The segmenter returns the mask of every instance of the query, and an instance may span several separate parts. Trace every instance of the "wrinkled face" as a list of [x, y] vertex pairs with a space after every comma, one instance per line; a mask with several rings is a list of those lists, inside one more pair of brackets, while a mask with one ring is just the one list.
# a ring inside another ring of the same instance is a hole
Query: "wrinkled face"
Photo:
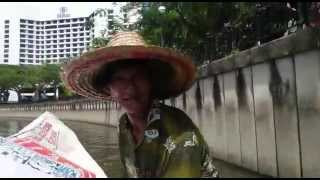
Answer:
[[148, 78], [148, 75], [145, 69], [141, 66], [132, 66], [117, 71], [113, 74], [108, 87], [110, 91], [111, 97], [115, 98], [125, 110], [128, 113], [144, 113], [147, 109], [151, 100], [151, 84]]

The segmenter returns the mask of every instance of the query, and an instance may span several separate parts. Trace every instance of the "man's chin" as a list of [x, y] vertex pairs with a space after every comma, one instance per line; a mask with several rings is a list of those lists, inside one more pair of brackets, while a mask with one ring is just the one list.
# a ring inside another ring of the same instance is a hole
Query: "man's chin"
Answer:
[[124, 110], [128, 113], [139, 113], [144, 111], [144, 108], [137, 105], [133, 106], [135, 105], [131, 106], [128, 107], [124, 106], [123, 105]]

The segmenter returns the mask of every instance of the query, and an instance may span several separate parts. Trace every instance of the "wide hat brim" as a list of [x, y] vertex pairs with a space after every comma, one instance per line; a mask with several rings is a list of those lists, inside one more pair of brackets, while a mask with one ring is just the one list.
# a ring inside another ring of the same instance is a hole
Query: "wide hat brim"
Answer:
[[[148, 64], [153, 68], [152, 71], [155, 75], [153, 81], [158, 82], [162, 82], [160, 87], [157, 87], [158, 91], [154, 93], [155, 98], [160, 100], [178, 96], [180, 94], [190, 88], [196, 77], [196, 69], [191, 60], [191, 58], [168, 48], [163, 48], [156, 46], [114, 46], [110, 47], [104, 47], [84, 54], [78, 58], [71, 61], [63, 66], [61, 77], [68, 89], [77, 94], [87, 97], [102, 100], [113, 100], [108, 92], [102, 92], [96, 89], [93, 83], [97, 73], [101, 67], [107, 67], [110, 63], [114, 64], [123, 60], [129, 60], [131, 59], [138, 62], [144, 62]], [[160, 70], [166, 67], [174, 71], [170, 78], [163, 82], [162, 77], [166, 76], [166, 71], [162, 71]], [[157, 67], [158, 63], [165, 66]]]

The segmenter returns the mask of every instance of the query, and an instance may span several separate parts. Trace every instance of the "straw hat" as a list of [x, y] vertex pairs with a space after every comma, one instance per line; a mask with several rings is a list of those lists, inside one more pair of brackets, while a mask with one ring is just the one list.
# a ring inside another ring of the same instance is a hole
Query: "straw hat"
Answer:
[[120, 32], [114, 35], [106, 47], [100, 48], [90, 52], [88, 52], [64, 65], [61, 77], [68, 89], [78, 94], [86, 97], [104, 100], [112, 100], [108, 91], [100, 91], [97, 87], [100, 78], [110, 78], [107, 71], [109, 71], [118, 64], [125, 62], [144, 63], [149, 69], [151, 73], [151, 78], [154, 86], [153, 91], [155, 98], [160, 99], [164, 99], [177, 96], [184, 91], [190, 88], [195, 79], [196, 73], [196, 67], [191, 63], [191, 58], [174, 51], [168, 48], [163, 48], [156, 46], [147, 45], [141, 36], [135, 32]]

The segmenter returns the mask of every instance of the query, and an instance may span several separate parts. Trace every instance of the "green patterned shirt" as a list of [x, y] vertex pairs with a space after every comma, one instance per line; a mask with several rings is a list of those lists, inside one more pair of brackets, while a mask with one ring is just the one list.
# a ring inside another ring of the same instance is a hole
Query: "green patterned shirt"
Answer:
[[122, 115], [119, 122], [119, 141], [121, 161], [124, 166], [125, 172], [127, 177], [218, 177], [218, 173], [216, 169], [212, 164], [212, 160], [209, 154], [209, 148], [199, 130], [193, 123], [191, 119], [182, 111], [176, 108], [156, 103], [149, 113], [147, 126], [144, 132], [143, 140], [137, 144], [135, 144], [131, 132], [131, 125], [126, 114]]

